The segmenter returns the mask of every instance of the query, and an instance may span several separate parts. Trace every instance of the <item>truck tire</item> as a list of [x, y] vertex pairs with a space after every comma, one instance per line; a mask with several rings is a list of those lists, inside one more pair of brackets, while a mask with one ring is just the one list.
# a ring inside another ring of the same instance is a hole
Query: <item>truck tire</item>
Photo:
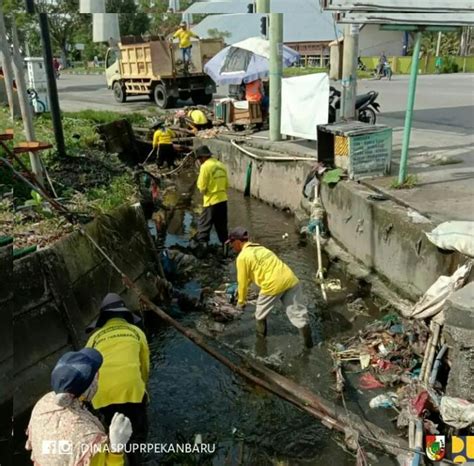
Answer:
[[113, 92], [115, 100], [119, 103], [124, 103], [126, 100], [126, 93], [125, 89], [119, 81], [116, 81], [113, 85]]
[[207, 94], [202, 90], [200, 91], [193, 91], [191, 92], [191, 96], [192, 100], [195, 105], [207, 105], [212, 101], [213, 95], [211, 94]]
[[172, 107], [176, 103], [176, 99], [168, 95], [166, 87], [162, 84], [157, 84], [155, 87], [153, 92], [156, 105], [160, 108], [165, 109]]

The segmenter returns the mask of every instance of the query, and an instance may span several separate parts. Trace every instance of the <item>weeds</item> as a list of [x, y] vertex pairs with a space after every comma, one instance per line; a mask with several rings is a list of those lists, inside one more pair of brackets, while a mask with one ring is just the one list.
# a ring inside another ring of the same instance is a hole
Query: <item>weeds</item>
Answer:
[[404, 183], [400, 184], [397, 179], [394, 179], [391, 184], [391, 189], [413, 189], [418, 183], [418, 177], [415, 175], [408, 175]]

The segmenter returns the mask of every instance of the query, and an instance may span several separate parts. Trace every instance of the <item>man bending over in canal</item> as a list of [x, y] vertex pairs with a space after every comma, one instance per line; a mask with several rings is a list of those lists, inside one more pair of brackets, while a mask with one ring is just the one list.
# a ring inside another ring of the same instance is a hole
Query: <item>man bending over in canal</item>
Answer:
[[199, 247], [205, 247], [210, 238], [210, 233], [213, 226], [215, 227], [219, 241], [223, 244], [226, 242], [228, 233], [227, 226], [228, 175], [225, 165], [213, 157], [208, 146], [200, 146], [195, 152], [200, 165], [200, 169], [197, 183], [197, 187], [203, 196], [203, 211], [198, 222], [198, 228], [197, 239]]
[[250, 242], [247, 230], [242, 227], [237, 227], [229, 233], [228, 242], [238, 255], [236, 263], [237, 267], [238, 295], [238, 307], [244, 309], [246, 303], [249, 283], [255, 283], [260, 289], [255, 312], [257, 335], [266, 336], [267, 332], [266, 318], [275, 307], [280, 300], [283, 305], [289, 320], [300, 332], [308, 349], [313, 346], [307, 308], [303, 302], [302, 287], [293, 271], [270, 250], [256, 243]]
[[[130, 419], [133, 429], [131, 443], [145, 443], [148, 428], [146, 412], [147, 401], [146, 386], [149, 376], [149, 349], [146, 337], [142, 330], [135, 325], [141, 320], [129, 310], [119, 295], [114, 293], [110, 293], [102, 300], [99, 317], [92, 326], [96, 330], [89, 339], [86, 346], [97, 350], [103, 355], [103, 363], [100, 370], [98, 389], [96, 394], [92, 400], [93, 407], [103, 416], [105, 424], [109, 425], [115, 413], [121, 413]], [[130, 464], [139, 464], [136, 455], [129, 455]]]

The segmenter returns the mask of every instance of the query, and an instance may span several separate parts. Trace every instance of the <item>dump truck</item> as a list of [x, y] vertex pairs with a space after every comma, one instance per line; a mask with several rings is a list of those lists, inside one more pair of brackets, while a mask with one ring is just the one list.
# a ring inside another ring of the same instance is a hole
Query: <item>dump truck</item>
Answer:
[[146, 95], [161, 108], [170, 108], [175, 104], [177, 99], [186, 100], [191, 97], [195, 105], [206, 105], [210, 103], [216, 88], [215, 83], [204, 71], [204, 65], [224, 47], [222, 39], [192, 39], [192, 57], [189, 63], [183, 62], [182, 54], [177, 41], [170, 41], [162, 36], [155, 36], [145, 41], [142, 37], [122, 37], [120, 42], [114, 47], [108, 49], [106, 57], [106, 78], [108, 88], [113, 90], [114, 99], [120, 103], [126, 102], [127, 96]]

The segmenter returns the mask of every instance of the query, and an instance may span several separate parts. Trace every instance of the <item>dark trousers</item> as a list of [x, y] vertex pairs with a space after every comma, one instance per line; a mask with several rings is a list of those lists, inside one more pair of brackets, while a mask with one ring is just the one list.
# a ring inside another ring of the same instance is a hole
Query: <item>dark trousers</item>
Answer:
[[176, 153], [173, 144], [159, 144], [158, 149], [158, 161], [157, 163], [160, 168], [165, 162], [169, 166], [175, 166]]
[[[129, 444], [137, 443], [138, 444], [145, 443], [148, 431], [147, 408], [147, 401], [146, 396], [141, 403], [132, 403], [114, 404], [101, 408], [98, 410], [103, 419], [104, 424], [109, 427], [113, 417], [117, 412], [122, 414], [129, 418], [131, 422], [133, 431], [130, 439]], [[139, 465], [140, 463], [141, 456], [139, 452], [127, 454], [130, 465]]]
[[220, 242], [223, 243], [228, 239], [227, 218], [227, 201], [224, 201], [205, 208], [204, 209], [198, 221], [198, 228], [197, 241], [208, 242], [210, 237], [210, 233], [213, 225], [215, 228]]

